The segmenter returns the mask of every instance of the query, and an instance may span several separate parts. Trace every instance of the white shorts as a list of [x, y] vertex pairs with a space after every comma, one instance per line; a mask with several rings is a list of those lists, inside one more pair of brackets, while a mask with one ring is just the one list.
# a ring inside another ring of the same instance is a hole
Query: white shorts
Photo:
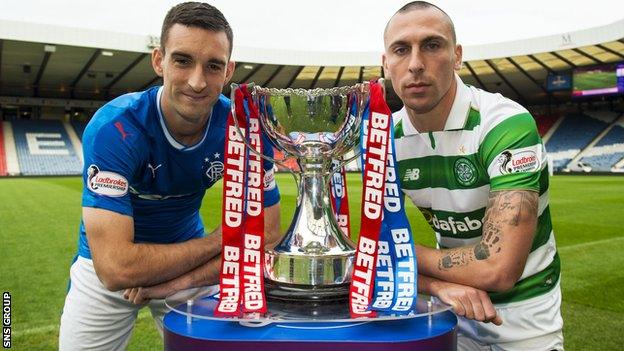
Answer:
[[[138, 312], [143, 307], [130, 303], [122, 297], [123, 291], [112, 292], [106, 289], [97, 276], [91, 260], [79, 256], [77, 260], [71, 267], [70, 272], [71, 285], [66, 298], [60, 325], [59, 342], [59, 350], [124, 350], [128, 344]], [[157, 326], [162, 336], [162, 318], [168, 310], [163, 300], [152, 300], [148, 304]]]
[[558, 284], [551, 291], [543, 295], [524, 301], [506, 304], [499, 304], [495, 305], [496, 310], [503, 320], [503, 324], [499, 326], [489, 323], [483, 323], [458, 317], [458, 350], [462, 350], [523, 351], [527, 350], [538, 351], [563, 350], [563, 336], [562, 332], [563, 322], [560, 311], [561, 301], [560, 285]]

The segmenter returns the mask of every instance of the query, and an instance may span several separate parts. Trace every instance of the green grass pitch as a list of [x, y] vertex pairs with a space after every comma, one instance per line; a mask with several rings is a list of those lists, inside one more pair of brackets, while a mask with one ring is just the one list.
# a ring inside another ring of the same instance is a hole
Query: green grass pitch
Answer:
[[[1, 251], [0, 288], [12, 294], [12, 314], [13, 350], [57, 350], [58, 325], [68, 281], [69, 265], [76, 250], [77, 234], [80, 217], [81, 181], [76, 177], [0, 179], [0, 245]], [[620, 350], [624, 341], [623, 329], [624, 319], [624, 177], [608, 176], [556, 176], [551, 179], [550, 199], [555, 232], [562, 261], [563, 310], [566, 350]], [[162, 350], [162, 342], [147, 311], [142, 310], [128, 350]], [[286, 174], [279, 174], [278, 179], [282, 196], [282, 228], [288, 225], [294, 209], [296, 190], [291, 177]], [[208, 228], [217, 225], [220, 215], [214, 210], [220, 208], [220, 186], [208, 192], [202, 214]], [[427, 245], [433, 244], [433, 234], [415, 208], [409, 205], [408, 212], [416, 240]], [[359, 231], [359, 203], [361, 194], [359, 176], [351, 173], [348, 184], [351, 202], [353, 230]]]
[[614, 72], [596, 72], [592, 73], [585, 73], [579, 74], [574, 76], [574, 80], [573, 84], [574, 86], [573, 90], [590, 90], [604, 88], [609, 88], [617, 86], [617, 78]]

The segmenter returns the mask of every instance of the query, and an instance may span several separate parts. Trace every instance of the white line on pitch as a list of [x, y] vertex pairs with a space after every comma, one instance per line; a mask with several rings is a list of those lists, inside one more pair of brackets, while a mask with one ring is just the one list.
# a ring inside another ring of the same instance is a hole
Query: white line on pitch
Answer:
[[558, 251], [565, 251], [579, 248], [608, 243], [624, 240], [624, 237], [614, 237], [616, 238], [612, 238], [600, 240], [581, 243], [577, 244], [558, 247]]

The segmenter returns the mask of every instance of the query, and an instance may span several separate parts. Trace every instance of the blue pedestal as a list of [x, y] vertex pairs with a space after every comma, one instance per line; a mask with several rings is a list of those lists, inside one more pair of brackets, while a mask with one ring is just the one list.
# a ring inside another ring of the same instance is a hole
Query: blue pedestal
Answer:
[[193, 319], [191, 323], [187, 323], [187, 316], [174, 312], [169, 312], [164, 319], [164, 342], [166, 351], [216, 350], [221, 351], [261, 351], [265, 350], [278, 351], [290, 350], [303, 351], [336, 350], [357, 351], [388, 350], [397, 351], [412, 350], [456, 351], [456, 332], [457, 318], [452, 312], [447, 311], [432, 315], [399, 320], [367, 322], [363, 320], [341, 323], [275, 323], [260, 327], [243, 326], [235, 322], [201, 319]]

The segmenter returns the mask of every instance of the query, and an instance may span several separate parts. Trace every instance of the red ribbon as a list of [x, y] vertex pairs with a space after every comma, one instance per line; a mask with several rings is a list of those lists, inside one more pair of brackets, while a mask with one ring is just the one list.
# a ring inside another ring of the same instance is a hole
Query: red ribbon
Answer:
[[392, 124], [391, 113], [383, 98], [383, 93], [379, 83], [370, 83], [370, 116], [367, 128], [368, 132], [366, 142], [367, 148], [366, 159], [364, 167], [364, 190], [362, 196], [361, 228], [356, 253], [350, 291], [349, 305], [351, 314], [353, 318], [366, 316], [373, 317], [377, 314], [369, 308], [373, 299], [375, 273], [376, 269], [378, 240], [382, 221], [384, 204], [383, 203], [386, 172], [387, 152]]
[[249, 127], [248, 132], [250, 143], [256, 152], [248, 152], [247, 190], [245, 226], [243, 242], [243, 266], [241, 280], [241, 285], [243, 289], [243, 313], [266, 313], [267, 309], [265, 296], [263, 267], [264, 259], [264, 210], [263, 206], [264, 194], [264, 172], [262, 159], [259, 155], [263, 150], [258, 109], [253, 102], [251, 95], [245, 87], [244, 94], [248, 104], [249, 112]]
[[[257, 152], [262, 153], [262, 144], [257, 107], [253, 103], [245, 84], [235, 90], [235, 114], [229, 113], [226, 131], [222, 219], [222, 248], [220, 282], [220, 300], [215, 312], [215, 316], [230, 317], [238, 316], [242, 313], [266, 313], [266, 300], [264, 292], [263, 268], [264, 256], [264, 172], [261, 159], [257, 154], [248, 151], [234, 122], [235, 117], [241, 131], [249, 136], [249, 142]], [[249, 112], [249, 124], [248, 126], [243, 102], [246, 98]]]

